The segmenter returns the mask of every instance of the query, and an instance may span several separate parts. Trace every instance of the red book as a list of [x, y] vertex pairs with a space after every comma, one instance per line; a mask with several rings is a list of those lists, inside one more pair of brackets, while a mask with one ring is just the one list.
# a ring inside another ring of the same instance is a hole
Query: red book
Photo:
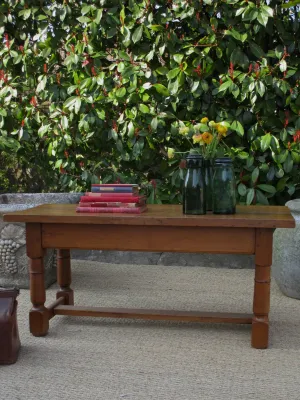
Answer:
[[85, 202], [80, 202], [78, 206], [81, 207], [136, 207], [145, 205], [145, 202], [134, 203], [134, 202], [127, 203], [117, 202], [89, 202], [83, 203]]
[[118, 195], [104, 194], [106, 195], [99, 194], [98, 195], [92, 196], [83, 196], [80, 198], [80, 202], [86, 203], [87, 202], [91, 202], [91, 198], [93, 202], [111, 202], [132, 203], [138, 203], [142, 201], [145, 201], [145, 196], [131, 196], [127, 195], [127, 196], [122, 195], [121, 197], [118, 193]]
[[147, 210], [147, 206], [144, 206], [140, 207], [91, 207], [78, 207], [76, 208], [76, 212], [81, 213], [122, 213], [139, 214]]

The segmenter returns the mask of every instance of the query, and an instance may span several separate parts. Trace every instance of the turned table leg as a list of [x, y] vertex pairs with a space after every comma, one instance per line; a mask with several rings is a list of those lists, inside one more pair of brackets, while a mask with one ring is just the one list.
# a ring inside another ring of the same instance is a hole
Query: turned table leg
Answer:
[[272, 261], [272, 253], [273, 229], [257, 229], [256, 232], [255, 271], [255, 279], [254, 292], [253, 309], [252, 332], [252, 347], [259, 349], [264, 349], [268, 347], [269, 327], [269, 320], [268, 316], [270, 308], [270, 272]]
[[48, 311], [45, 307], [44, 304], [46, 300], [46, 295], [44, 277], [44, 262], [43, 264], [44, 250], [42, 247], [41, 232], [41, 224], [37, 223], [28, 223], [26, 226], [26, 232], [27, 254], [29, 258], [30, 288], [30, 292], [32, 305], [32, 309], [30, 310], [29, 317], [30, 332], [35, 336], [43, 336], [47, 334], [49, 327], [49, 316]]
[[64, 297], [64, 305], [74, 305], [74, 295], [73, 291], [70, 287], [71, 281], [71, 270], [70, 253], [70, 249], [61, 249], [57, 251], [57, 280], [60, 288], [57, 292], [56, 296], [57, 300], [60, 297]]

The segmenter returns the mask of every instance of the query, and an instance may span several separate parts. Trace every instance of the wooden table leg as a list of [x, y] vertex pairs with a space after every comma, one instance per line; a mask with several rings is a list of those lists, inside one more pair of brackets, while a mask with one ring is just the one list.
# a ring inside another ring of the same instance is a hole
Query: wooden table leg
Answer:
[[255, 272], [255, 276], [254, 295], [253, 306], [252, 335], [252, 347], [259, 349], [264, 349], [268, 347], [269, 327], [269, 320], [268, 316], [270, 308], [270, 272], [272, 261], [272, 253], [273, 231], [272, 229], [256, 229]]
[[43, 264], [44, 250], [42, 247], [41, 232], [41, 224], [37, 223], [28, 223], [26, 226], [26, 232], [27, 254], [29, 258], [30, 288], [31, 301], [33, 306], [29, 314], [29, 318], [30, 332], [35, 336], [44, 336], [47, 334], [49, 327], [49, 315], [48, 311], [45, 307], [44, 304], [46, 300], [46, 294], [44, 278], [44, 262]]
[[74, 305], [74, 295], [73, 291], [70, 287], [71, 281], [71, 270], [70, 253], [70, 249], [62, 249], [57, 251], [57, 280], [60, 287], [56, 295], [57, 300], [60, 297], [64, 297], [64, 305]]

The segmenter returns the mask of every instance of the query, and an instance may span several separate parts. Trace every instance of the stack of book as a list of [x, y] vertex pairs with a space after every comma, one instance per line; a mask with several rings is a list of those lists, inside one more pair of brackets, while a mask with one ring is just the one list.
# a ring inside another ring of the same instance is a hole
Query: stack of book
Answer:
[[126, 213], [139, 214], [147, 210], [146, 201], [146, 197], [139, 195], [139, 187], [135, 184], [92, 184], [91, 191], [86, 193], [81, 198], [77, 208], [76, 207], [76, 212], [83, 213]]

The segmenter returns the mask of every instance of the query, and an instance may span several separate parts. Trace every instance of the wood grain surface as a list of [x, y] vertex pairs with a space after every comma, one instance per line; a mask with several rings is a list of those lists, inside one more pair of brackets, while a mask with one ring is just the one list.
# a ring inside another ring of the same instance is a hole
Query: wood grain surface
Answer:
[[43, 223], [42, 226], [42, 244], [43, 248], [80, 249], [92, 249], [130, 251], [156, 251], [204, 253], [217, 253], [254, 254], [255, 248], [255, 228], [230, 228], [171, 226], [143, 226], [119, 225], [66, 224]]
[[86, 214], [76, 213], [76, 205], [72, 204], [46, 204], [25, 210], [8, 213], [3, 216], [4, 221], [9, 222], [27, 222], [77, 224], [94, 224], [139, 225], [187, 226], [212, 227], [234, 227], [269, 228], [291, 228], [295, 227], [295, 222], [288, 208], [284, 206], [238, 206], [236, 215], [219, 215], [209, 214], [196, 216], [192, 215], [183, 215], [181, 205], [148, 205], [148, 211], [139, 215], [119, 214]]
[[138, 309], [93, 307], [75, 306], [59, 305], [54, 310], [55, 315], [87, 316], [96, 317], [119, 318], [159, 320], [167, 320], [191, 322], [229, 323], [246, 324], [252, 324], [252, 314], [227, 313], [207, 312], [185, 311], [170, 310]]

